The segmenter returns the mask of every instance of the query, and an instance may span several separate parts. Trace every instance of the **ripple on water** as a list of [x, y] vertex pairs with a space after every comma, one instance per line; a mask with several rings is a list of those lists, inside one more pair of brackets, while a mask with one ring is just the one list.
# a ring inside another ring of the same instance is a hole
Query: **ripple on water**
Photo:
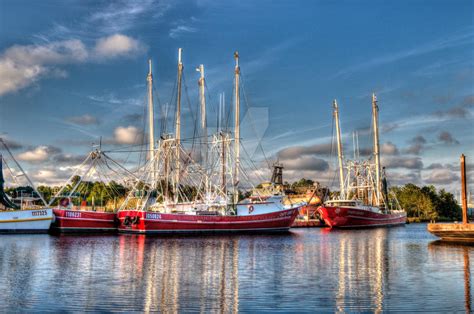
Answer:
[[474, 257], [474, 247], [439, 244], [426, 230], [426, 224], [412, 224], [404, 227], [384, 229], [330, 231], [326, 229], [298, 229], [289, 234], [252, 236], [244, 235], [176, 237], [154, 237], [127, 235], [113, 236], [88, 236], [0, 235], [0, 312], [41, 310], [39, 311], [144, 311], [245, 312], [380, 311], [464, 311], [470, 308], [470, 262]]

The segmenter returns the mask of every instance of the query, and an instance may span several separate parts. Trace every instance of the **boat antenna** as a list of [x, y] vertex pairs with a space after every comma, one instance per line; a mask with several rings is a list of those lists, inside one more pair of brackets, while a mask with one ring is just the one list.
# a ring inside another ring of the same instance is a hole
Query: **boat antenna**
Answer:
[[239, 82], [240, 78], [239, 55], [237, 50], [234, 54], [235, 62], [235, 92], [235, 112], [234, 135], [234, 149], [235, 157], [234, 180], [234, 204], [237, 204], [238, 200], [239, 171], [240, 161], [240, 103]]
[[376, 197], [377, 205], [381, 206], [380, 197], [381, 188], [380, 165], [380, 160], [379, 141], [378, 118], [378, 113], [379, 109], [377, 103], [377, 98], [374, 92], [372, 95], [372, 117], [373, 121], [374, 143], [374, 149], [373, 153], [375, 157], [376, 184]]
[[343, 152], [341, 136], [340, 124], [339, 117], [339, 112], [338, 107], [337, 100], [333, 100], [333, 110], [334, 118], [336, 126], [337, 146], [338, 154], [339, 174], [340, 192], [340, 199], [345, 199], [344, 182], [343, 156]]

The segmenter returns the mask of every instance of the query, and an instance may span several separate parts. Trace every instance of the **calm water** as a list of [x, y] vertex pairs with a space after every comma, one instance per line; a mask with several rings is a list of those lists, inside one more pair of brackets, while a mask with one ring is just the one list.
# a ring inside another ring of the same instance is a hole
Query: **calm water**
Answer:
[[0, 235], [0, 312], [41, 310], [46, 311], [157, 311], [164, 310], [194, 312], [232, 312], [279, 311], [284, 312], [337, 311], [391, 311], [408, 310], [435, 311], [464, 311], [470, 308], [470, 260], [474, 262], [474, 247], [438, 244], [426, 230], [426, 225], [414, 224], [403, 227], [357, 231], [329, 231], [325, 229], [300, 229], [284, 235], [264, 236], [236, 235], [231, 236], [157, 237], [123, 235], [113, 236]]

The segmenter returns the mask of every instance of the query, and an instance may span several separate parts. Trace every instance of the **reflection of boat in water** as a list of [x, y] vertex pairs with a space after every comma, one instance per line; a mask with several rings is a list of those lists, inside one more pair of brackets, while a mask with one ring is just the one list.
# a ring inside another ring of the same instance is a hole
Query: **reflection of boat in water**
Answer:
[[[343, 158], [340, 127], [339, 126], [339, 113], [337, 104], [334, 100], [334, 116], [336, 127], [338, 153], [339, 171], [340, 194], [338, 199], [334, 199], [326, 202], [318, 209], [326, 224], [331, 227], [344, 228], [356, 228], [390, 226], [405, 224], [406, 220], [406, 212], [401, 209], [394, 195], [390, 198], [387, 181], [385, 175], [385, 171], [380, 169], [379, 137], [378, 132], [378, 107], [375, 95], [372, 96], [372, 110], [374, 149], [375, 162], [373, 164], [370, 159], [366, 161], [346, 161], [346, 165], [343, 164]], [[344, 176], [344, 169], [348, 169], [346, 179]]]
[[[0, 153], [0, 233], [45, 233], [49, 230], [51, 222], [53, 218], [52, 210], [46, 206], [46, 203], [41, 195], [36, 189], [34, 185], [13, 156], [3, 140], [0, 137], [0, 142], [10, 158], [17, 168], [13, 169], [9, 167], [4, 156]], [[15, 191], [16, 197], [12, 198], [5, 192], [5, 180], [3, 174], [3, 166], [4, 162], [16, 187]], [[19, 177], [26, 178], [27, 182], [18, 182]], [[28, 187], [23, 184], [26, 183]]]
[[[146, 312], [179, 312], [183, 311], [200, 312], [238, 313], [239, 309], [239, 238], [233, 237], [209, 237], [185, 238], [174, 236], [163, 238], [151, 238], [144, 235], [132, 235], [128, 237], [120, 237], [120, 264], [116, 267], [121, 274], [122, 280], [130, 280], [131, 284], [121, 287], [121, 293], [128, 295], [140, 295], [144, 298], [136, 303], [144, 308], [135, 308], [135, 310]], [[131, 264], [128, 258], [132, 256], [138, 257]], [[188, 247], [185, 251], [183, 247]], [[137, 289], [140, 293], [136, 294]]]
[[429, 243], [428, 247], [430, 251], [443, 251], [451, 256], [453, 255], [452, 249], [459, 251], [462, 250], [463, 261], [464, 289], [465, 308], [466, 312], [471, 313], [471, 276], [469, 251], [473, 250], [474, 243], [463, 243], [447, 242], [439, 240]]
[[[359, 241], [346, 231], [338, 231], [346, 234], [339, 234], [340, 238], [340, 244], [331, 255], [332, 259], [337, 261], [334, 266], [337, 273], [337, 284], [335, 292], [335, 308], [337, 312], [365, 312], [367, 311], [379, 313], [384, 310], [384, 299], [386, 292], [386, 288], [390, 285], [387, 281], [390, 277], [389, 273], [390, 269], [387, 251], [388, 232], [385, 228], [371, 230], [370, 245], [364, 241]], [[366, 303], [369, 298], [370, 302]]]

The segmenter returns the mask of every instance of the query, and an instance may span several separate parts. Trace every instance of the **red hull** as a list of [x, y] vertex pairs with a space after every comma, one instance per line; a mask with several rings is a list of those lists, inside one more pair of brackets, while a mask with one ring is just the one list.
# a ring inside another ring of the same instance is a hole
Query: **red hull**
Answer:
[[61, 232], [113, 232], [117, 231], [116, 214], [107, 212], [84, 211], [60, 209], [52, 209], [56, 219], [52, 225], [53, 230]]
[[258, 231], [262, 232], [267, 231], [286, 231], [290, 228], [298, 214], [298, 208], [295, 208], [266, 214], [246, 216], [219, 216], [201, 215], [169, 214], [139, 211], [122, 211], [118, 213], [119, 224], [118, 228], [120, 232], [142, 233], [182, 233], [205, 232], [247, 232]]
[[378, 213], [368, 210], [352, 207], [343, 207], [321, 206], [318, 210], [327, 225], [332, 228], [360, 228], [369, 227], [390, 226], [404, 224], [406, 223], [406, 213], [403, 212], [399, 213], [394, 213], [388, 214]]

